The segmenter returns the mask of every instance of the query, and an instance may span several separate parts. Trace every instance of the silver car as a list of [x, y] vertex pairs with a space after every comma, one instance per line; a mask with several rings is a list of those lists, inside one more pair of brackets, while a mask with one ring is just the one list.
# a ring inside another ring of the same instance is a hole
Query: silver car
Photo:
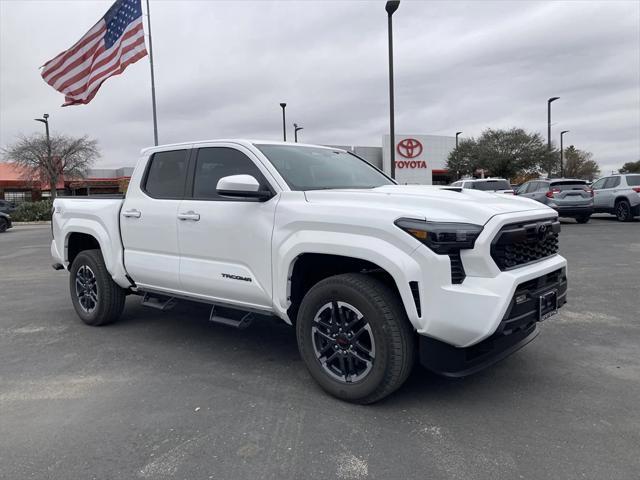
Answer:
[[593, 183], [592, 187], [594, 194], [594, 211], [597, 212], [609, 213], [615, 215], [619, 221], [631, 221], [634, 216], [640, 216], [640, 174], [627, 174], [625, 175], [613, 175], [601, 178]]
[[578, 223], [587, 223], [593, 211], [594, 204], [593, 199], [593, 193], [588, 184], [585, 180], [575, 179], [553, 179], [549, 180], [533, 180], [525, 183], [518, 188], [516, 195], [533, 199], [545, 204], [557, 211], [560, 217], [566, 217], [575, 218]]

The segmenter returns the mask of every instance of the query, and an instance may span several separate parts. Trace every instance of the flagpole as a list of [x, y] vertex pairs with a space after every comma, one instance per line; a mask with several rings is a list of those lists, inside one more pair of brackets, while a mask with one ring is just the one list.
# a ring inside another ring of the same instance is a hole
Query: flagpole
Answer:
[[150, 15], [149, 0], [146, 0], [147, 12], [148, 33], [149, 41], [149, 56], [150, 64], [151, 82], [152, 104], [153, 117], [154, 135], [154, 145], [157, 146], [158, 144], [158, 136], [157, 119], [156, 106], [155, 83], [154, 74], [152, 41], [150, 19]]

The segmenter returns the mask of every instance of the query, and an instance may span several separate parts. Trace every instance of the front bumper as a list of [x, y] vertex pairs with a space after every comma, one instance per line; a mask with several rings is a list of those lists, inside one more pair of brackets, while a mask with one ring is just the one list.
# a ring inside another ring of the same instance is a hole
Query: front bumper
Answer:
[[567, 289], [566, 268], [562, 268], [518, 285], [509, 303], [508, 308], [496, 330], [492, 335], [478, 343], [465, 348], [458, 348], [436, 339], [420, 335], [419, 346], [421, 364], [426, 368], [444, 376], [457, 377], [469, 375], [483, 369], [515, 352], [533, 340], [538, 334], [537, 324], [540, 317], [538, 298], [545, 293], [555, 290], [557, 294], [557, 303], [558, 309], [566, 303]]

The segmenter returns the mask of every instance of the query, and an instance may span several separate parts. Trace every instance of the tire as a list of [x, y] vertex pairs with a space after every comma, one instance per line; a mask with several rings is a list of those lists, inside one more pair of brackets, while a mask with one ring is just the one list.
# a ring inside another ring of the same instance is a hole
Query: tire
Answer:
[[629, 202], [626, 200], [619, 200], [615, 205], [615, 214], [618, 221], [625, 222], [632, 221], [633, 217], [631, 213], [631, 208]]
[[[324, 279], [311, 288], [302, 301], [297, 318], [296, 329], [299, 352], [311, 375], [326, 392], [348, 402], [367, 404], [375, 402], [389, 395], [404, 383], [415, 362], [415, 334], [398, 295], [381, 281], [366, 274], [343, 274]], [[336, 324], [343, 327], [342, 333], [336, 332]], [[339, 372], [339, 368], [346, 368], [350, 373]]]
[[585, 224], [590, 221], [590, 216], [584, 216], [580, 217], [577, 217], [576, 219], [577, 223], [581, 224]]
[[107, 270], [100, 250], [86, 250], [79, 253], [73, 261], [70, 271], [70, 294], [75, 311], [85, 324], [93, 326], [101, 326], [115, 322], [120, 316], [123, 310], [126, 297], [125, 290], [116, 284]]
[[6, 219], [2, 217], [0, 217], [0, 233], [4, 233], [8, 228], [8, 223]]

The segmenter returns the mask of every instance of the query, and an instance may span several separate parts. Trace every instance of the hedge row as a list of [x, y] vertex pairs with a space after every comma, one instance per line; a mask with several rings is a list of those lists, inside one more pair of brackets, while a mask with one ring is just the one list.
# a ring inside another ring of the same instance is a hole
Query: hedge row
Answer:
[[12, 221], [16, 222], [39, 221], [44, 221], [51, 220], [52, 200], [41, 200], [43, 201], [21, 203], [11, 214]]

